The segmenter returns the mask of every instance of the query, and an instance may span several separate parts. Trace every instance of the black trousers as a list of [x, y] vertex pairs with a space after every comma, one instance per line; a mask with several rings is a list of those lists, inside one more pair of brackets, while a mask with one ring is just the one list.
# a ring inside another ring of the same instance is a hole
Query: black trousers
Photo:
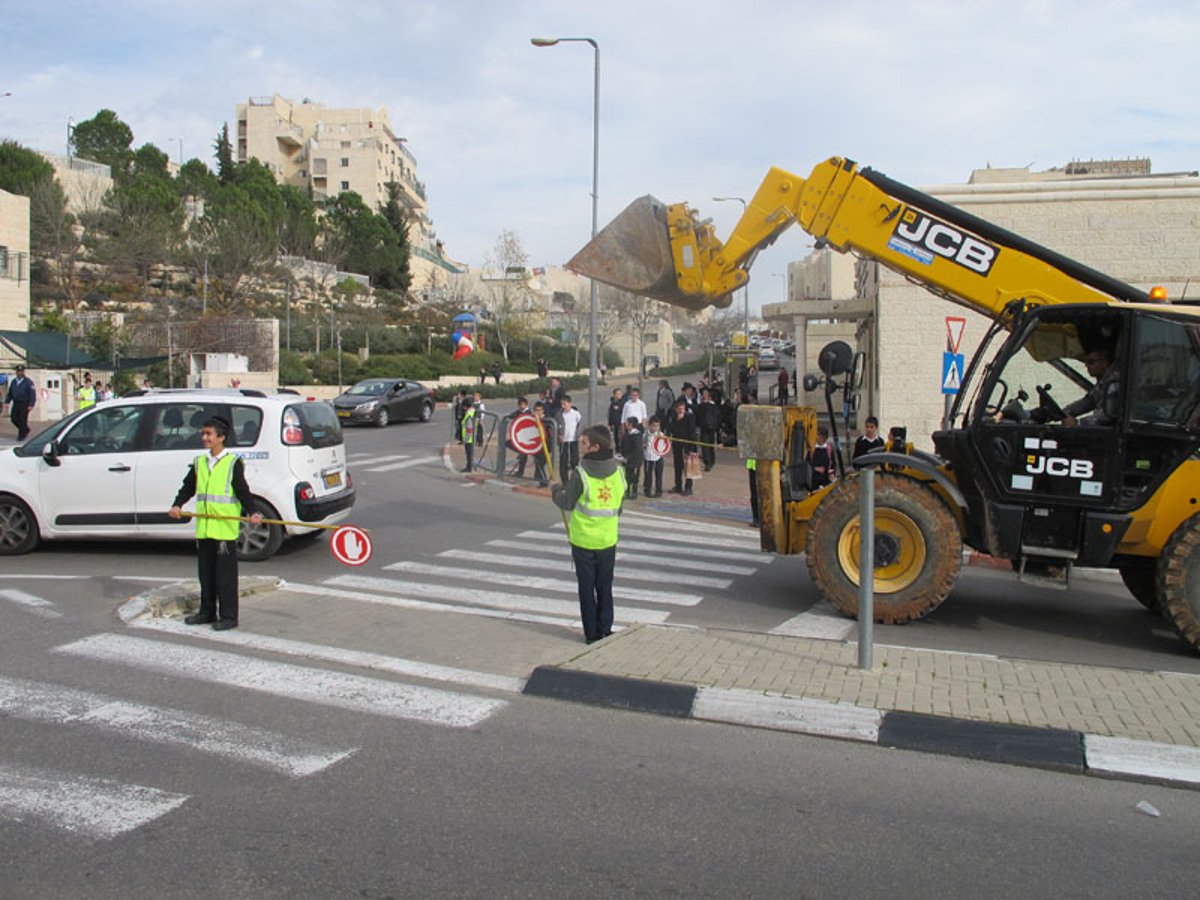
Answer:
[[[716, 455], [715, 450], [715, 446], [701, 446], [700, 453], [703, 467], [706, 471], [711, 469], [715, 464]], [[715, 430], [701, 429], [700, 434], [700, 439], [703, 445], [715, 445], [717, 440], [717, 434]]]
[[13, 402], [11, 406], [11, 412], [10, 417], [17, 431], [17, 441], [24, 441], [29, 434], [30, 430], [28, 426], [29, 406], [24, 403]]
[[201, 595], [199, 613], [202, 618], [216, 618], [238, 622], [238, 571], [237, 540], [221, 541], [210, 539], [199, 539], [197, 543], [198, 551], [198, 571]]
[[672, 443], [672, 449], [674, 468], [674, 484], [676, 491], [691, 490], [693, 483], [691, 478], [684, 479], [685, 465], [685, 448], [683, 444], [679, 443]]
[[747, 469], [748, 477], [752, 518], [753, 523], [757, 525], [760, 521], [759, 496], [757, 478], [757, 473], [755, 469]]
[[563, 442], [560, 449], [560, 475], [561, 479], [564, 484], [568, 481], [572, 469], [577, 468], [579, 464], [579, 445], [577, 441], [572, 441], [568, 442]]
[[626, 481], [628, 496], [632, 498], [637, 497], [642, 465], [640, 461], [635, 462], [626, 462], [625, 469]]
[[661, 457], [655, 461], [644, 461], [644, 476], [643, 493], [647, 498], [655, 494], [662, 495], [664, 461]]
[[612, 591], [615, 567], [616, 545], [600, 550], [589, 550], [572, 545], [572, 556], [577, 577], [582, 625], [586, 640], [591, 642], [611, 634], [614, 612]]

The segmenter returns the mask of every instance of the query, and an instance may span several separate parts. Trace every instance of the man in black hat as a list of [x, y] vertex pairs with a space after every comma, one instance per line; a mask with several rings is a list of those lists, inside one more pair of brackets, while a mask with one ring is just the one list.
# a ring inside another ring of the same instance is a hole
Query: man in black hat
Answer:
[[14, 370], [15, 376], [9, 383], [5, 404], [10, 410], [10, 417], [17, 431], [17, 442], [24, 442], [30, 433], [28, 422], [29, 413], [36, 403], [36, 390], [32, 382], [25, 374], [25, 366], [18, 364]]

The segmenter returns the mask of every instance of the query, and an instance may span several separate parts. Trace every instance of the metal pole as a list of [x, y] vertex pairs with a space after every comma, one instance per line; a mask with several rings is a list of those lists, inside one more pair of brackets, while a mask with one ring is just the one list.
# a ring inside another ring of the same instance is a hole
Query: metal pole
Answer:
[[[587, 42], [594, 48], [593, 138], [592, 208], [591, 213], [591, 236], [595, 238], [598, 228], [598, 183], [599, 161], [599, 97], [600, 75], [600, 53], [597, 41], [588, 38]], [[588, 417], [587, 421], [589, 425], [595, 424], [595, 409], [598, 375], [598, 313], [597, 282], [593, 279], [590, 286], [590, 348], [589, 389], [587, 405]]]
[[859, 605], [858, 618], [859, 630], [858, 663], [860, 669], [869, 670], [873, 667], [873, 600], [875, 559], [874, 555], [875, 471], [873, 467], [865, 467], [860, 474], [860, 514]]

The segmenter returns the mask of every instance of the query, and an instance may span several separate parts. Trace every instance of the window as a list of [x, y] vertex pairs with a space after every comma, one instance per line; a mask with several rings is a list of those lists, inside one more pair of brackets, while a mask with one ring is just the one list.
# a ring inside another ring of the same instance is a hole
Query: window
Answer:
[[9, 256], [8, 247], [0, 245], [0, 275], [7, 275], [9, 266]]
[[350, 189], [350, 181], [341, 181], [341, 190], [346, 191]]
[[145, 407], [134, 406], [102, 405], [94, 414], [81, 418], [60, 443], [60, 452], [70, 455], [79, 455], [122, 452], [136, 449], [136, 437]]
[[258, 439], [261, 428], [263, 416], [262, 410], [256, 407], [235, 405], [230, 409], [231, 417], [232, 431], [227, 442], [229, 447], [247, 447], [254, 446]]
[[339, 146], [343, 149], [347, 149], [351, 147], [351, 141], [341, 141]]
[[645, 343], [650, 344], [658, 343], [659, 339], [658, 333], [654, 332], [649, 332], [644, 336]]
[[1200, 425], [1200, 326], [1171, 319], [1147, 317], [1141, 322], [1133, 387], [1134, 404], [1131, 417], [1136, 422], [1182, 425], [1192, 429]]
[[200, 433], [203, 423], [213, 416], [225, 415], [220, 406], [193, 402], [175, 402], [153, 407], [152, 412], [156, 417], [151, 436], [151, 450], [187, 450], [198, 452], [203, 449]]
[[350, 161], [348, 157], [344, 157], [340, 159], [340, 163], [341, 167], [349, 167]]

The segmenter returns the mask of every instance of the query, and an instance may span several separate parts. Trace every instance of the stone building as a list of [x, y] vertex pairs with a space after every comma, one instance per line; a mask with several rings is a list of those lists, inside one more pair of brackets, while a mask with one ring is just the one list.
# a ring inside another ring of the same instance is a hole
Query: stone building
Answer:
[[[1195, 172], [1153, 175], [1147, 160], [1088, 161], [1036, 174], [1026, 169], [978, 169], [967, 184], [924, 187], [923, 192], [1139, 288], [1165, 285], [1172, 300], [1200, 299], [1200, 178]], [[763, 308], [769, 321], [795, 332], [803, 321], [842, 318], [857, 323], [854, 345], [869, 357], [862, 409], [879, 416], [882, 426], [906, 425], [910, 439], [921, 449], [933, 449], [929, 436], [941, 425], [944, 403], [941, 391], [942, 354], [946, 345], [946, 316], [960, 316], [967, 320], [960, 350], [969, 360], [989, 325], [989, 319], [942, 298], [873, 261], [859, 260], [855, 268], [854, 296], [805, 297]], [[811, 355], [808, 370], [816, 369]]]
[[[27, 197], [0, 190], [0, 330], [28, 331], [30, 318], [30, 201]], [[0, 360], [0, 366], [13, 361]]]

